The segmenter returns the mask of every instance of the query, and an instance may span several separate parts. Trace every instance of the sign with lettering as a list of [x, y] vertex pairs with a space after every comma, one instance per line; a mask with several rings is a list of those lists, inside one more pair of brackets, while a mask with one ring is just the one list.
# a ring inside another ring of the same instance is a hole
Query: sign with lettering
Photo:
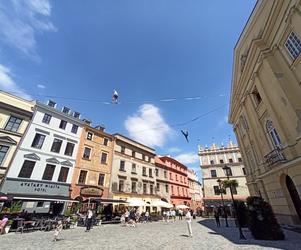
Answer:
[[86, 196], [101, 197], [103, 194], [103, 189], [102, 189], [98, 187], [88, 186], [90, 187], [82, 187], [80, 193], [82, 196]]

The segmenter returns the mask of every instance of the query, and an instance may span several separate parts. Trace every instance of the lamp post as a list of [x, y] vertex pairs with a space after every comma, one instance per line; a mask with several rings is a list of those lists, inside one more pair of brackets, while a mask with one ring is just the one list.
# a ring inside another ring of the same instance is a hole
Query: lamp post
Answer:
[[220, 191], [221, 197], [223, 208], [223, 210], [225, 218], [226, 227], [229, 227], [227, 219], [227, 213], [226, 213], [224, 201], [223, 196], [223, 191], [221, 186], [221, 182], [222, 182], [219, 178], [217, 181], [219, 185], [219, 189]]
[[[244, 235], [243, 234], [242, 230], [238, 216], [238, 212], [237, 205], [234, 200], [232, 189], [232, 187], [230, 184], [230, 191], [231, 197], [237, 220], [238, 227], [239, 229], [240, 239], [244, 239], [244, 240], [246, 239]], [[223, 169], [225, 172], [227, 178], [229, 181], [229, 172], [228, 172], [230, 168], [226, 164], [223, 168]]]

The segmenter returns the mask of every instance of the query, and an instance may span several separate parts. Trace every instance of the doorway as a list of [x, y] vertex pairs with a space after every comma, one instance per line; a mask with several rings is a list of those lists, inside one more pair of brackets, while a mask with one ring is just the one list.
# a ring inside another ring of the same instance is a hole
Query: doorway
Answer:
[[298, 216], [299, 216], [299, 220], [301, 221], [301, 200], [299, 196], [298, 192], [294, 183], [292, 179], [287, 175], [286, 176], [286, 185], [288, 190], [296, 211]]

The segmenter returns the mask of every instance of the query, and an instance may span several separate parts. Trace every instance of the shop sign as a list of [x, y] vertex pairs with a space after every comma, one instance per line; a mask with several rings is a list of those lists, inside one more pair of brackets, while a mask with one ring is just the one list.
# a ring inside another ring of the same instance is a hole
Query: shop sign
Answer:
[[80, 193], [83, 197], [84, 196], [101, 197], [103, 194], [103, 190], [101, 188], [97, 187], [82, 187]]

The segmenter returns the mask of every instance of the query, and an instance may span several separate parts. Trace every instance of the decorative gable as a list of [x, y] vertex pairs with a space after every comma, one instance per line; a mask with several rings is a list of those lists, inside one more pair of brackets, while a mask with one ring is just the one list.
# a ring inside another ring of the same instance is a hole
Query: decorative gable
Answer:
[[40, 160], [40, 158], [37, 154], [33, 153], [29, 154], [24, 155], [24, 158], [26, 158], [34, 160]]
[[61, 162], [61, 165], [70, 166], [71, 167], [74, 165], [68, 160]]
[[46, 159], [46, 162], [57, 164], [61, 164], [60, 163], [57, 159], [53, 157], [53, 158]]
[[0, 142], [3, 143], [14, 145], [15, 145], [18, 143], [10, 137], [8, 136], [0, 136]]

